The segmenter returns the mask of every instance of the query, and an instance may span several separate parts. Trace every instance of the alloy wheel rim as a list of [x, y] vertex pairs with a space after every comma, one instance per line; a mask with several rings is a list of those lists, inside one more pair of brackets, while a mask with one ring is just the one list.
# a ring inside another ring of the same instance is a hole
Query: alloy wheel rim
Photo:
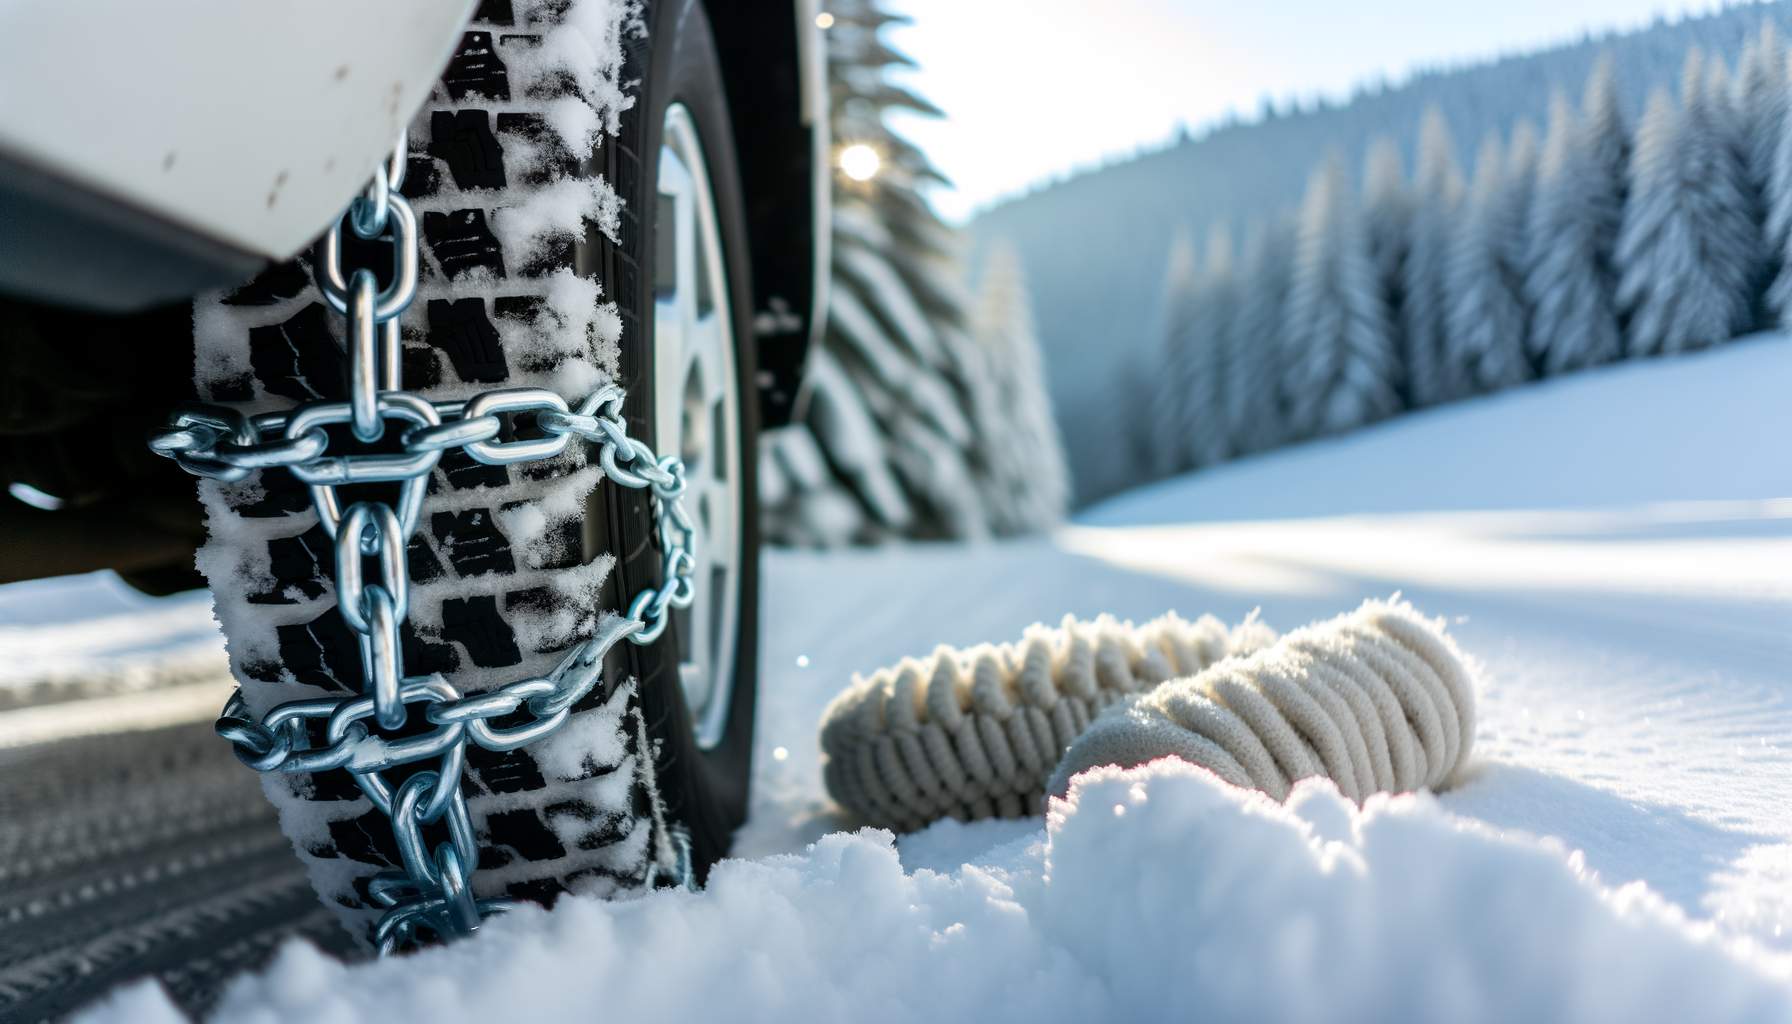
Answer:
[[696, 598], [690, 608], [675, 612], [679, 675], [699, 747], [710, 750], [724, 739], [733, 686], [741, 594], [739, 583], [742, 507], [739, 388], [731, 305], [718, 218], [700, 137], [688, 108], [674, 103], [665, 114], [656, 194], [654, 375], [657, 448], [678, 454], [687, 467], [686, 503], [696, 529]]

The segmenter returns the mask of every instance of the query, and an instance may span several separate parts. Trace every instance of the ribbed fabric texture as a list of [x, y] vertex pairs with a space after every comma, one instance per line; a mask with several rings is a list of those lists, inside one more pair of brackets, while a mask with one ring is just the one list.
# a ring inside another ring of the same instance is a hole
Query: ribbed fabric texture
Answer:
[[1248, 656], [1223, 661], [1190, 678], [1173, 680], [1106, 712], [1072, 744], [1050, 779], [1049, 791], [1061, 796], [1075, 773], [1099, 765], [1133, 766], [1171, 755], [1206, 768], [1235, 785], [1258, 789], [1281, 800], [1301, 778], [1329, 777], [1344, 795], [1359, 802], [1375, 792], [1399, 792], [1447, 786], [1468, 757], [1474, 733], [1474, 680], [1467, 660], [1438, 623], [1424, 618], [1405, 603], [1369, 602], [1354, 612], [1296, 631], [1272, 646]]
[[1020, 642], [958, 650], [941, 646], [928, 660], [911, 659], [858, 679], [826, 709], [820, 726], [826, 784], [833, 797], [862, 822], [901, 831], [917, 829], [938, 818], [1016, 817], [1041, 812], [1047, 782], [1063, 753], [1106, 707], [1150, 690], [1169, 679], [1190, 676], [1230, 656], [1258, 650], [1275, 641], [1274, 632], [1253, 618], [1232, 629], [1210, 615], [1192, 623], [1170, 614], [1139, 627], [1104, 617], [1091, 623], [1068, 618], [1056, 629], [1036, 624]]
[[1040, 813], [1046, 792], [1062, 796], [1075, 772], [1102, 765], [1129, 767], [1171, 755], [1208, 769], [1229, 782], [1283, 799], [1301, 778], [1327, 776], [1350, 798], [1447, 786], [1467, 759], [1473, 741], [1475, 684], [1470, 663], [1440, 625], [1402, 602], [1370, 601], [1351, 613], [1303, 628], [1281, 639], [1253, 618], [1232, 629], [1210, 616], [1191, 623], [1170, 614], [1139, 627], [1104, 617], [1092, 623], [1067, 618], [1058, 629], [1035, 625], [1020, 642], [958, 650], [947, 647], [855, 680], [825, 711], [820, 731], [826, 785], [836, 801], [864, 823], [908, 832], [945, 816], [966, 820]]

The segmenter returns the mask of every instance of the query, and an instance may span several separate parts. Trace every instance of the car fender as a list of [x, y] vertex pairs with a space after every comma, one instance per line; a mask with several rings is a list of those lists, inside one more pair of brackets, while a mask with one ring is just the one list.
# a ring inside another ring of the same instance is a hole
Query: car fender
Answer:
[[430, 90], [460, 39], [476, 0], [156, 0], [85, 0], [0, 5], [0, 252], [0, 288], [78, 305], [124, 311], [248, 276], [263, 263], [290, 258], [316, 237], [369, 178]]

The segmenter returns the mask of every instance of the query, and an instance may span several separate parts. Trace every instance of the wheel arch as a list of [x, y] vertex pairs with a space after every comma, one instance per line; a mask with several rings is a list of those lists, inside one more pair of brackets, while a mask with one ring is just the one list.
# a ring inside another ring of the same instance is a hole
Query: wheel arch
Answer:
[[753, 308], [759, 355], [759, 400], [762, 426], [769, 428], [789, 423], [798, 405], [804, 365], [825, 319], [829, 248], [828, 127], [824, 45], [816, 22], [820, 0], [780, 0], [775, 4], [747, 4], [724, 1], [705, 4], [715, 35], [738, 150], [753, 271]]

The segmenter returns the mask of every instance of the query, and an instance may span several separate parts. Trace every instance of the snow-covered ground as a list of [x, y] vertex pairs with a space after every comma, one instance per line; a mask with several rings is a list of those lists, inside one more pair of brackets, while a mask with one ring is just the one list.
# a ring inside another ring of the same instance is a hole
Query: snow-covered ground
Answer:
[[[225, 997], [224, 1019], [336, 1021], [421, 1019], [1064, 1020], [1792, 1020], [1792, 499], [1791, 341], [1771, 337], [1680, 360], [1633, 364], [1411, 417], [1348, 437], [1218, 469], [1117, 499], [1048, 539], [997, 546], [768, 556], [756, 801], [751, 822], [703, 894], [667, 892], [615, 905], [569, 899], [553, 915], [529, 910], [495, 921], [479, 939], [397, 961], [344, 968], [299, 945]], [[1093, 773], [1045, 820], [938, 825], [898, 841], [836, 819], [821, 786], [814, 727], [824, 704], [853, 674], [938, 645], [1017, 637], [1029, 622], [1105, 612], [1142, 621], [1169, 609], [1238, 621], [1254, 609], [1283, 630], [1397, 591], [1434, 616], [1485, 666], [1474, 770], [1456, 791], [1348, 804], [1317, 783], [1280, 806], [1174, 764]], [[94, 1019], [151, 1020], [173, 1016], [156, 991], [123, 992]]]
[[[209, 697], [228, 690], [229, 672], [221, 637], [206, 594], [193, 593], [160, 600], [145, 598], [108, 573], [34, 581], [0, 587], [0, 710], [31, 707], [36, 719], [79, 713], [69, 706], [50, 711], [43, 705], [66, 705], [103, 698], [119, 698], [171, 688], [203, 689]], [[23, 712], [13, 711], [0, 725], [0, 747], [39, 738], [39, 731], [21, 726]]]

